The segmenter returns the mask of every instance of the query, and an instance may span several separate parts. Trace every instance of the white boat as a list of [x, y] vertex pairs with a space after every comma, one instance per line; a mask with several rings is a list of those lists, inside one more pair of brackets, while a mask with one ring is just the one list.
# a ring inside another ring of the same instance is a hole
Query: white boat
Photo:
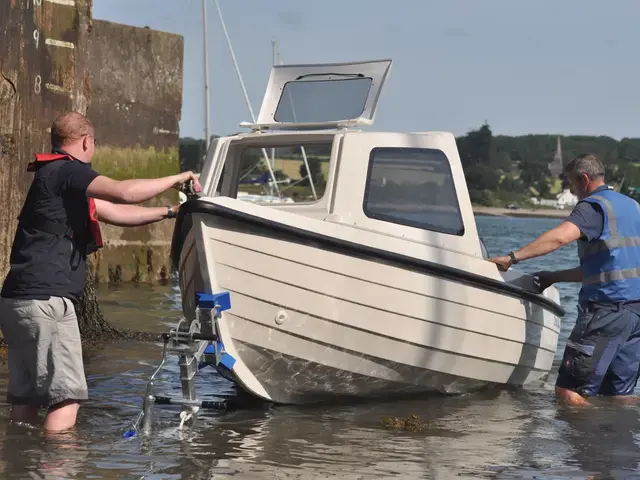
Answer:
[[[563, 309], [554, 286], [538, 294], [532, 277], [512, 269], [503, 274], [487, 258], [478, 232], [454, 135], [447, 132], [381, 132], [361, 130], [373, 124], [382, 89], [391, 68], [391, 59], [351, 63], [273, 66], [257, 122], [240, 124], [251, 131], [219, 138], [211, 144], [200, 179], [204, 191], [182, 204], [176, 224], [172, 249], [173, 260], [179, 274], [184, 320], [176, 330], [196, 332], [209, 321], [212, 344], [206, 352], [201, 335], [196, 355], [216, 367], [221, 374], [251, 394], [269, 402], [296, 404], [354, 397], [381, 397], [438, 392], [454, 395], [493, 385], [522, 386], [545, 377], [553, 366]], [[272, 176], [278, 160], [270, 161], [267, 154], [271, 149], [301, 152], [300, 163], [309, 173], [313, 153], [326, 168], [326, 181], [315, 182], [312, 201], [243, 201], [238, 188], [249, 157], [262, 161]], [[213, 305], [211, 297], [221, 294], [212, 319], [202, 313]]]
[[236, 198], [247, 202], [256, 203], [296, 203], [289, 197], [279, 197], [272, 195], [252, 195], [246, 192], [238, 192]]

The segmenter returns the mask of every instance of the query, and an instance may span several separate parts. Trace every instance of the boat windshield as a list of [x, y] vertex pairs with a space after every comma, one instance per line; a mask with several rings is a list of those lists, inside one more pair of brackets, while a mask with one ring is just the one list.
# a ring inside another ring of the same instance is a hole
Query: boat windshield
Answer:
[[[219, 185], [219, 194], [250, 202], [276, 204], [284, 203], [289, 204], [315, 202], [321, 200], [325, 192], [332, 148], [332, 141], [316, 141], [314, 142], [295, 143], [267, 146], [250, 145], [238, 150], [237, 154], [230, 161], [226, 162]], [[229, 184], [222, 181], [229, 174]], [[231, 171], [238, 170], [237, 180]]]
[[316, 64], [274, 65], [272, 69], [258, 117], [254, 123], [242, 123], [241, 125], [253, 128], [293, 129], [306, 128], [325, 129], [348, 125], [372, 125], [381, 91], [391, 67], [391, 59], [378, 60], [357, 62]]
[[357, 76], [353, 79], [346, 76], [336, 79], [334, 75], [318, 75], [312, 80], [305, 79], [290, 81], [285, 84], [274, 117], [275, 121], [283, 123], [312, 123], [354, 119], [360, 117], [364, 111], [373, 80], [371, 77]]

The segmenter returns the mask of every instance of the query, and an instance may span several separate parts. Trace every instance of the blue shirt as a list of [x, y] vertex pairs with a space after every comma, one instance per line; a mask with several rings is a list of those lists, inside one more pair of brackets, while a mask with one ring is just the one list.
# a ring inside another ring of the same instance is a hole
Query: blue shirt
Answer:
[[598, 239], [602, 233], [604, 220], [604, 215], [599, 205], [587, 203], [588, 202], [579, 202], [566, 220], [577, 226], [585, 238], [590, 241], [594, 239]]
[[[566, 220], [578, 227], [584, 237], [589, 241], [599, 238], [603, 231], [604, 219], [604, 215], [600, 206], [589, 202], [580, 201], [576, 205], [571, 213]], [[596, 188], [593, 193], [608, 189], [608, 185]]]

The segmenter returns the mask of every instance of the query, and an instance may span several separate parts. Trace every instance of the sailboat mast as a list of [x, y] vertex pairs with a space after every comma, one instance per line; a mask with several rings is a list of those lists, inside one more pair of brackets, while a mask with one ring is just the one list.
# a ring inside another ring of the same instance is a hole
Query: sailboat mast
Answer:
[[[272, 40], [272, 66], [275, 66], [277, 63], [277, 55], [278, 57], [277, 48], [278, 50], [277, 40]], [[275, 148], [271, 148], [271, 159], [272, 167], [275, 171]]]
[[210, 130], [210, 106], [209, 83], [208, 54], [208, 45], [207, 22], [207, 13], [206, 4], [207, 0], [202, 0], [203, 37], [204, 62], [203, 66], [204, 70], [204, 81], [205, 125], [206, 133], [205, 144], [207, 153], [209, 148], [211, 135]]

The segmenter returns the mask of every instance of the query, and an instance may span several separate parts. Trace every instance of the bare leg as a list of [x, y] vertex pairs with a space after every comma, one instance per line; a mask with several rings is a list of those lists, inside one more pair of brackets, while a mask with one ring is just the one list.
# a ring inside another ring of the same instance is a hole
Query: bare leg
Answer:
[[39, 415], [39, 407], [32, 405], [21, 405], [15, 404], [12, 405], [10, 417], [11, 421], [24, 423], [31, 424], [36, 424], [40, 422]]
[[563, 402], [573, 406], [590, 406], [591, 404], [583, 397], [579, 394], [571, 390], [555, 386], [556, 397], [558, 398]]
[[71, 428], [75, 425], [80, 403], [74, 400], [67, 400], [51, 406], [48, 411], [44, 425], [45, 429], [49, 431], [61, 431]]

